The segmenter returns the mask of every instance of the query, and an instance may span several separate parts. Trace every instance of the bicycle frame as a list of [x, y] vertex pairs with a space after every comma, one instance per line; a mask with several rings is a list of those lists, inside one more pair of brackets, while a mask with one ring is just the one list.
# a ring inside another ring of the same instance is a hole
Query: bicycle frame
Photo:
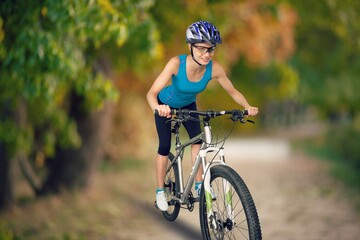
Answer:
[[[212, 199], [210, 189], [210, 174], [207, 173], [210, 171], [211, 166], [215, 165], [220, 164], [226, 165], [225, 160], [224, 147], [218, 148], [211, 144], [212, 138], [211, 131], [211, 127], [209, 122], [204, 122], [204, 131], [195, 137], [189, 140], [183, 144], [181, 144], [178, 129], [180, 125], [174, 127], [176, 132], [175, 131], [176, 145], [176, 154], [173, 161], [168, 168], [167, 171], [168, 173], [175, 162], [177, 163], [178, 169], [180, 189], [180, 198], [178, 198], [181, 204], [186, 203], [188, 196], [190, 192], [195, 179], [195, 177], [201, 165], [203, 166], [203, 172], [202, 179], [204, 183], [204, 187], [206, 196], [208, 212], [212, 210]], [[202, 144], [198, 154], [197, 155], [194, 163], [189, 177], [186, 184], [184, 186], [184, 182], [182, 166], [182, 161], [184, 153], [184, 148], [202, 139]], [[210, 162], [207, 162], [206, 157], [209, 152], [217, 152], [219, 158]], [[228, 184], [224, 183], [224, 187]], [[231, 197], [227, 200], [231, 201]]]

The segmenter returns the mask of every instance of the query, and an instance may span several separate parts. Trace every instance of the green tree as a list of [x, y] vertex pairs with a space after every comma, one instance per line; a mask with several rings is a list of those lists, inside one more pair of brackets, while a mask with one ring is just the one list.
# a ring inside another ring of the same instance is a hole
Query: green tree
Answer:
[[358, 91], [360, 84], [359, 78], [360, 74], [360, 5], [359, 1], [340, 0], [296, 1], [289, 1], [299, 13], [299, 23], [296, 40], [298, 48], [291, 62], [292, 66], [298, 70], [301, 79], [300, 90], [300, 96], [305, 103], [315, 107], [326, 121], [330, 123], [330, 130], [326, 138], [330, 149], [341, 156], [342, 162], [349, 165], [349, 169], [353, 169], [359, 173], [360, 169], [360, 152], [357, 143], [360, 136], [360, 114], [359, 110], [360, 98]]
[[[146, 0], [122, 1], [112, 1], [106, 0], [88, 1], [67, 0], [63, 1], [49, 0], [34, 2], [6, 0], [0, 3], [0, 145], [0, 209], [9, 205], [14, 201], [13, 190], [13, 165], [19, 161], [23, 171], [37, 194], [45, 194], [49, 192], [57, 192], [63, 189], [74, 189], [86, 186], [93, 172], [103, 155], [102, 142], [105, 138], [111, 125], [111, 101], [117, 100], [119, 95], [112, 83], [114, 59], [130, 38], [135, 39], [141, 33], [141, 50], [137, 45], [133, 45], [134, 58], [151, 50], [156, 46], [157, 38], [151, 35], [153, 31], [152, 19], [146, 14], [152, 2]], [[34, 165], [41, 170], [41, 179], [36, 178], [30, 165]]]
[[318, 106], [320, 111], [326, 116], [339, 112], [341, 116], [347, 113], [354, 114], [360, 101], [359, 96], [356, 91], [359, 87], [359, 82], [357, 79], [360, 74], [360, 44], [358, 40], [360, 36], [360, 26], [359, 21], [360, 3], [357, 1], [342, 1], [338, 0], [330, 1], [321, 0], [316, 2], [308, 1], [289, 1], [297, 10], [300, 18], [299, 25], [297, 29], [296, 41], [298, 48], [292, 62], [293, 66], [297, 69], [300, 74], [301, 80], [301, 94], [306, 103]]

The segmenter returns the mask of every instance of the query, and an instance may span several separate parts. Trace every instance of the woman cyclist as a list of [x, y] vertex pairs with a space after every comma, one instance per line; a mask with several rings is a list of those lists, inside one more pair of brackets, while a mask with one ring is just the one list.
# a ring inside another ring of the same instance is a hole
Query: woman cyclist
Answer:
[[[214, 80], [220, 84], [232, 98], [237, 103], [247, 110], [250, 116], [258, 115], [258, 108], [250, 106], [243, 94], [236, 90], [220, 64], [212, 59], [216, 46], [222, 42], [220, 34], [217, 28], [212, 24], [206, 21], [199, 21], [190, 25], [186, 31], [186, 41], [188, 45], [190, 53], [174, 57], [168, 62], [163, 70], [155, 80], [147, 94], [147, 99], [150, 106], [153, 111], [157, 110], [158, 114], [155, 114], [155, 122], [159, 140], [159, 144], [156, 159], [156, 176], [157, 180], [156, 199], [156, 204], [161, 211], [167, 211], [168, 205], [164, 189], [164, 178], [166, 170], [168, 158], [171, 146], [171, 124], [167, 121], [171, 116], [171, 109], [177, 109], [181, 108], [185, 109], [196, 110], [196, 97], [198, 93], [204, 91], [209, 81]], [[190, 138], [194, 137], [201, 132], [200, 123], [196, 121], [188, 121], [183, 124], [187, 131]], [[193, 163], [201, 145], [201, 142], [191, 145], [191, 156]], [[197, 174], [195, 181], [195, 192], [201, 188], [202, 174], [202, 169], [200, 169]], [[171, 79], [171, 85], [167, 84]]]

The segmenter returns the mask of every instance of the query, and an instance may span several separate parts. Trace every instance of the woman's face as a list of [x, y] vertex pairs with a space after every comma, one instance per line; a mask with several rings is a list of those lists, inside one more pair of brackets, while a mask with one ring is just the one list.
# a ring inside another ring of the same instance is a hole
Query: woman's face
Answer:
[[194, 44], [189, 44], [189, 46], [190, 52], [192, 47], [193, 55], [193, 56], [197, 62], [198, 61], [200, 64], [204, 65], [208, 64], [214, 54], [215, 48], [217, 46], [206, 43], [198, 43]]

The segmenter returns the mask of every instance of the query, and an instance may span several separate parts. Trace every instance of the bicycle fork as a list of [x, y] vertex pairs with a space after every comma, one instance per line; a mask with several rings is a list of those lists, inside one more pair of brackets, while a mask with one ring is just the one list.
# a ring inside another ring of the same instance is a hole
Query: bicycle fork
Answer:
[[[217, 231], [222, 231], [224, 228], [224, 223], [225, 219], [219, 219], [218, 214], [214, 211], [213, 206], [213, 202], [216, 201], [217, 196], [215, 194], [210, 183], [211, 179], [211, 175], [210, 170], [213, 165], [226, 165], [224, 159], [224, 153], [223, 149], [219, 149], [219, 155], [220, 159], [214, 161], [207, 165], [204, 172], [205, 174], [203, 179], [205, 199], [206, 201], [206, 208], [208, 221], [211, 225], [211, 227]], [[226, 179], [222, 179], [222, 189], [224, 194], [226, 206], [227, 216], [230, 221], [234, 224], [233, 220], [234, 220], [233, 206], [232, 199], [231, 185]]]

